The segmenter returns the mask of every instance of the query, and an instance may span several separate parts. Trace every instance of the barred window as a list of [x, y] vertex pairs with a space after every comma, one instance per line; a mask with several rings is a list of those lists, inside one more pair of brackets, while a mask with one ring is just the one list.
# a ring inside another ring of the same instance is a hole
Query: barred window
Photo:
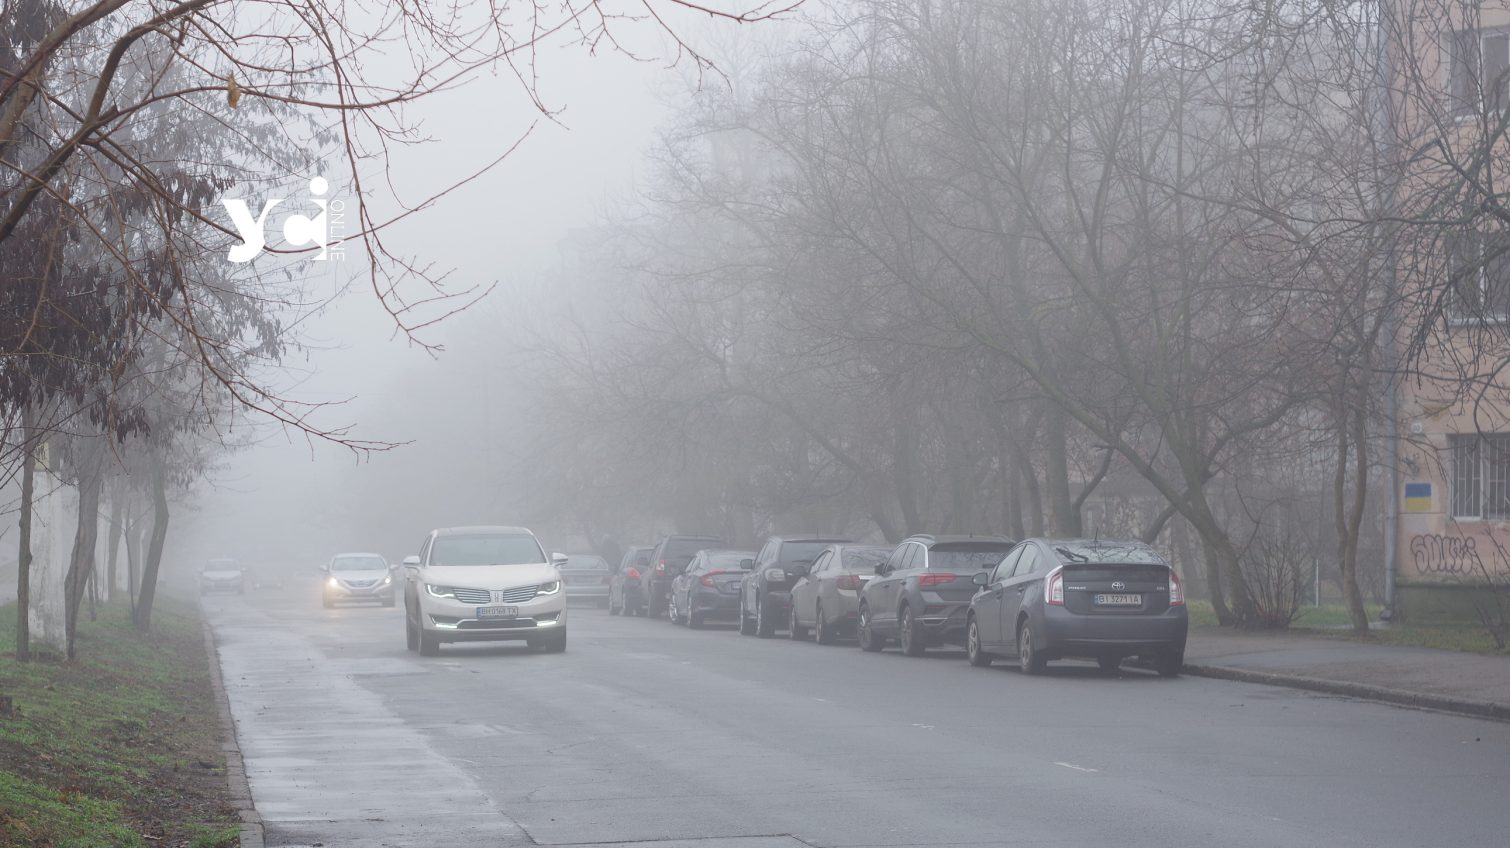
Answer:
[[1447, 76], [1446, 85], [1450, 111], [1456, 115], [1498, 111], [1505, 106], [1507, 99], [1507, 74], [1510, 70], [1510, 33], [1503, 29], [1465, 30], [1452, 33], [1445, 45]]
[[1449, 436], [1452, 465], [1451, 509], [1454, 517], [1473, 519], [1493, 518], [1497, 519], [1510, 518], [1510, 434], [1467, 434]]

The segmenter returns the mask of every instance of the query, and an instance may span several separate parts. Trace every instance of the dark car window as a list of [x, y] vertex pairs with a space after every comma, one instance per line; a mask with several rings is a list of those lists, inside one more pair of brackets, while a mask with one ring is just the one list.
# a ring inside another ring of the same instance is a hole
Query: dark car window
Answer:
[[746, 570], [741, 565], [744, 560], [753, 560], [753, 555], [748, 552], [738, 551], [734, 552], [723, 552], [709, 555], [706, 559], [705, 565], [718, 570]]
[[874, 571], [875, 566], [887, 560], [889, 553], [886, 549], [846, 548], [842, 550], [841, 567], [839, 562], [833, 563], [835, 571], [841, 570], [870, 573]]
[[387, 562], [380, 556], [367, 556], [357, 555], [355, 556], [338, 556], [333, 559], [330, 566], [331, 571], [360, 570], [372, 570], [387, 569]]
[[541, 563], [546, 561], [543, 551], [533, 537], [520, 535], [456, 535], [435, 537], [432, 545], [429, 564], [433, 566], [460, 566], [509, 565]]
[[813, 563], [810, 574], [816, 576], [828, 568], [833, 558], [831, 552], [824, 550]]
[[831, 542], [787, 542], [782, 545], [778, 557], [779, 564], [786, 566], [812, 562]]
[[923, 566], [922, 555], [925, 549], [914, 543], [908, 543], [904, 546], [906, 549], [902, 559], [900, 569], [905, 570], [919, 568]]
[[905, 556], [910, 550], [911, 546], [907, 544], [900, 545], [891, 552], [886, 562], [888, 570], [898, 570], [902, 567], [902, 563]]
[[1135, 542], [1097, 542], [1088, 544], [1082, 543], [1064, 543], [1053, 545], [1054, 552], [1064, 563], [1109, 563], [1132, 564], [1166, 564], [1165, 560], [1153, 549], [1141, 543]]
[[[701, 539], [668, 539], [663, 547], [662, 558], [686, 558], [695, 554], [700, 550], [709, 547], [710, 539], [703, 538]], [[715, 543], [712, 547], [719, 547]]]
[[946, 543], [934, 546], [929, 553], [928, 566], [929, 570], [946, 570], [955, 571], [993, 568], [1011, 550], [1011, 546], [1002, 544], [964, 543]]
[[999, 582], [1007, 579], [1012, 576], [1015, 567], [1021, 557], [1023, 552], [1028, 546], [1020, 546], [1009, 553], [998, 565], [993, 573], [992, 582]]
[[1013, 577], [1024, 576], [1033, 573], [1037, 568], [1037, 563], [1039, 556], [1036, 547], [1031, 546], [1027, 546], [1024, 550], [1013, 573]]

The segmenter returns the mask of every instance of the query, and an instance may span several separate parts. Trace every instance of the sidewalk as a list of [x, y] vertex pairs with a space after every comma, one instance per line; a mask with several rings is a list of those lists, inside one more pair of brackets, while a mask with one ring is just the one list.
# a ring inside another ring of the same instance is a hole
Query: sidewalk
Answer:
[[1490, 656], [1432, 649], [1379, 645], [1292, 633], [1255, 633], [1212, 627], [1193, 627], [1187, 643], [1185, 672], [1191, 674], [1293, 687], [1506, 720], [1510, 720], [1510, 657]]

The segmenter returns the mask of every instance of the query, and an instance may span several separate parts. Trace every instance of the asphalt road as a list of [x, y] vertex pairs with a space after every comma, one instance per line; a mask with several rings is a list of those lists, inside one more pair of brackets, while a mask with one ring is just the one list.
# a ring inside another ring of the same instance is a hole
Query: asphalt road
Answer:
[[685, 848], [816, 846], [1485, 846], [1510, 844], [1510, 725], [1247, 684], [1191, 678], [1164, 680], [1134, 669], [1109, 677], [1090, 665], [1053, 667], [1045, 678], [1024, 678], [1011, 668], [973, 669], [955, 652], [911, 660], [894, 652], [863, 654], [850, 644], [828, 647], [677, 628], [658, 620], [612, 618], [595, 609], [573, 609], [566, 655], [534, 654], [515, 644], [447, 646], [439, 658], [424, 659], [404, 651], [401, 609], [320, 609], [314, 585], [260, 595], [207, 599], [241, 744], [269, 846], [385, 846], [646, 845]]

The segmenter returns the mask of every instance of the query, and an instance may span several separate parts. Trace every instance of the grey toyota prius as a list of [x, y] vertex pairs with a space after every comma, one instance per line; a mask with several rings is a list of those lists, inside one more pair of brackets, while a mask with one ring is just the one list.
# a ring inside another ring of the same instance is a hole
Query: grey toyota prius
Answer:
[[1096, 659], [1104, 670], [1114, 670], [1126, 657], [1137, 656], [1149, 662], [1161, 676], [1177, 676], [1182, 666], [1189, 621], [1179, 576], [1154, 549], [1138, 541], [1028, 539], [1012, 550], [992, 571], [979, 573], [974, 579], [978, 589], [967, 614], [966, 646], [971, 665], [986, 666], [997, 656], [1015, 656], [1025, 674], [1041, 673], [1049, 660], [1074, 657]]

